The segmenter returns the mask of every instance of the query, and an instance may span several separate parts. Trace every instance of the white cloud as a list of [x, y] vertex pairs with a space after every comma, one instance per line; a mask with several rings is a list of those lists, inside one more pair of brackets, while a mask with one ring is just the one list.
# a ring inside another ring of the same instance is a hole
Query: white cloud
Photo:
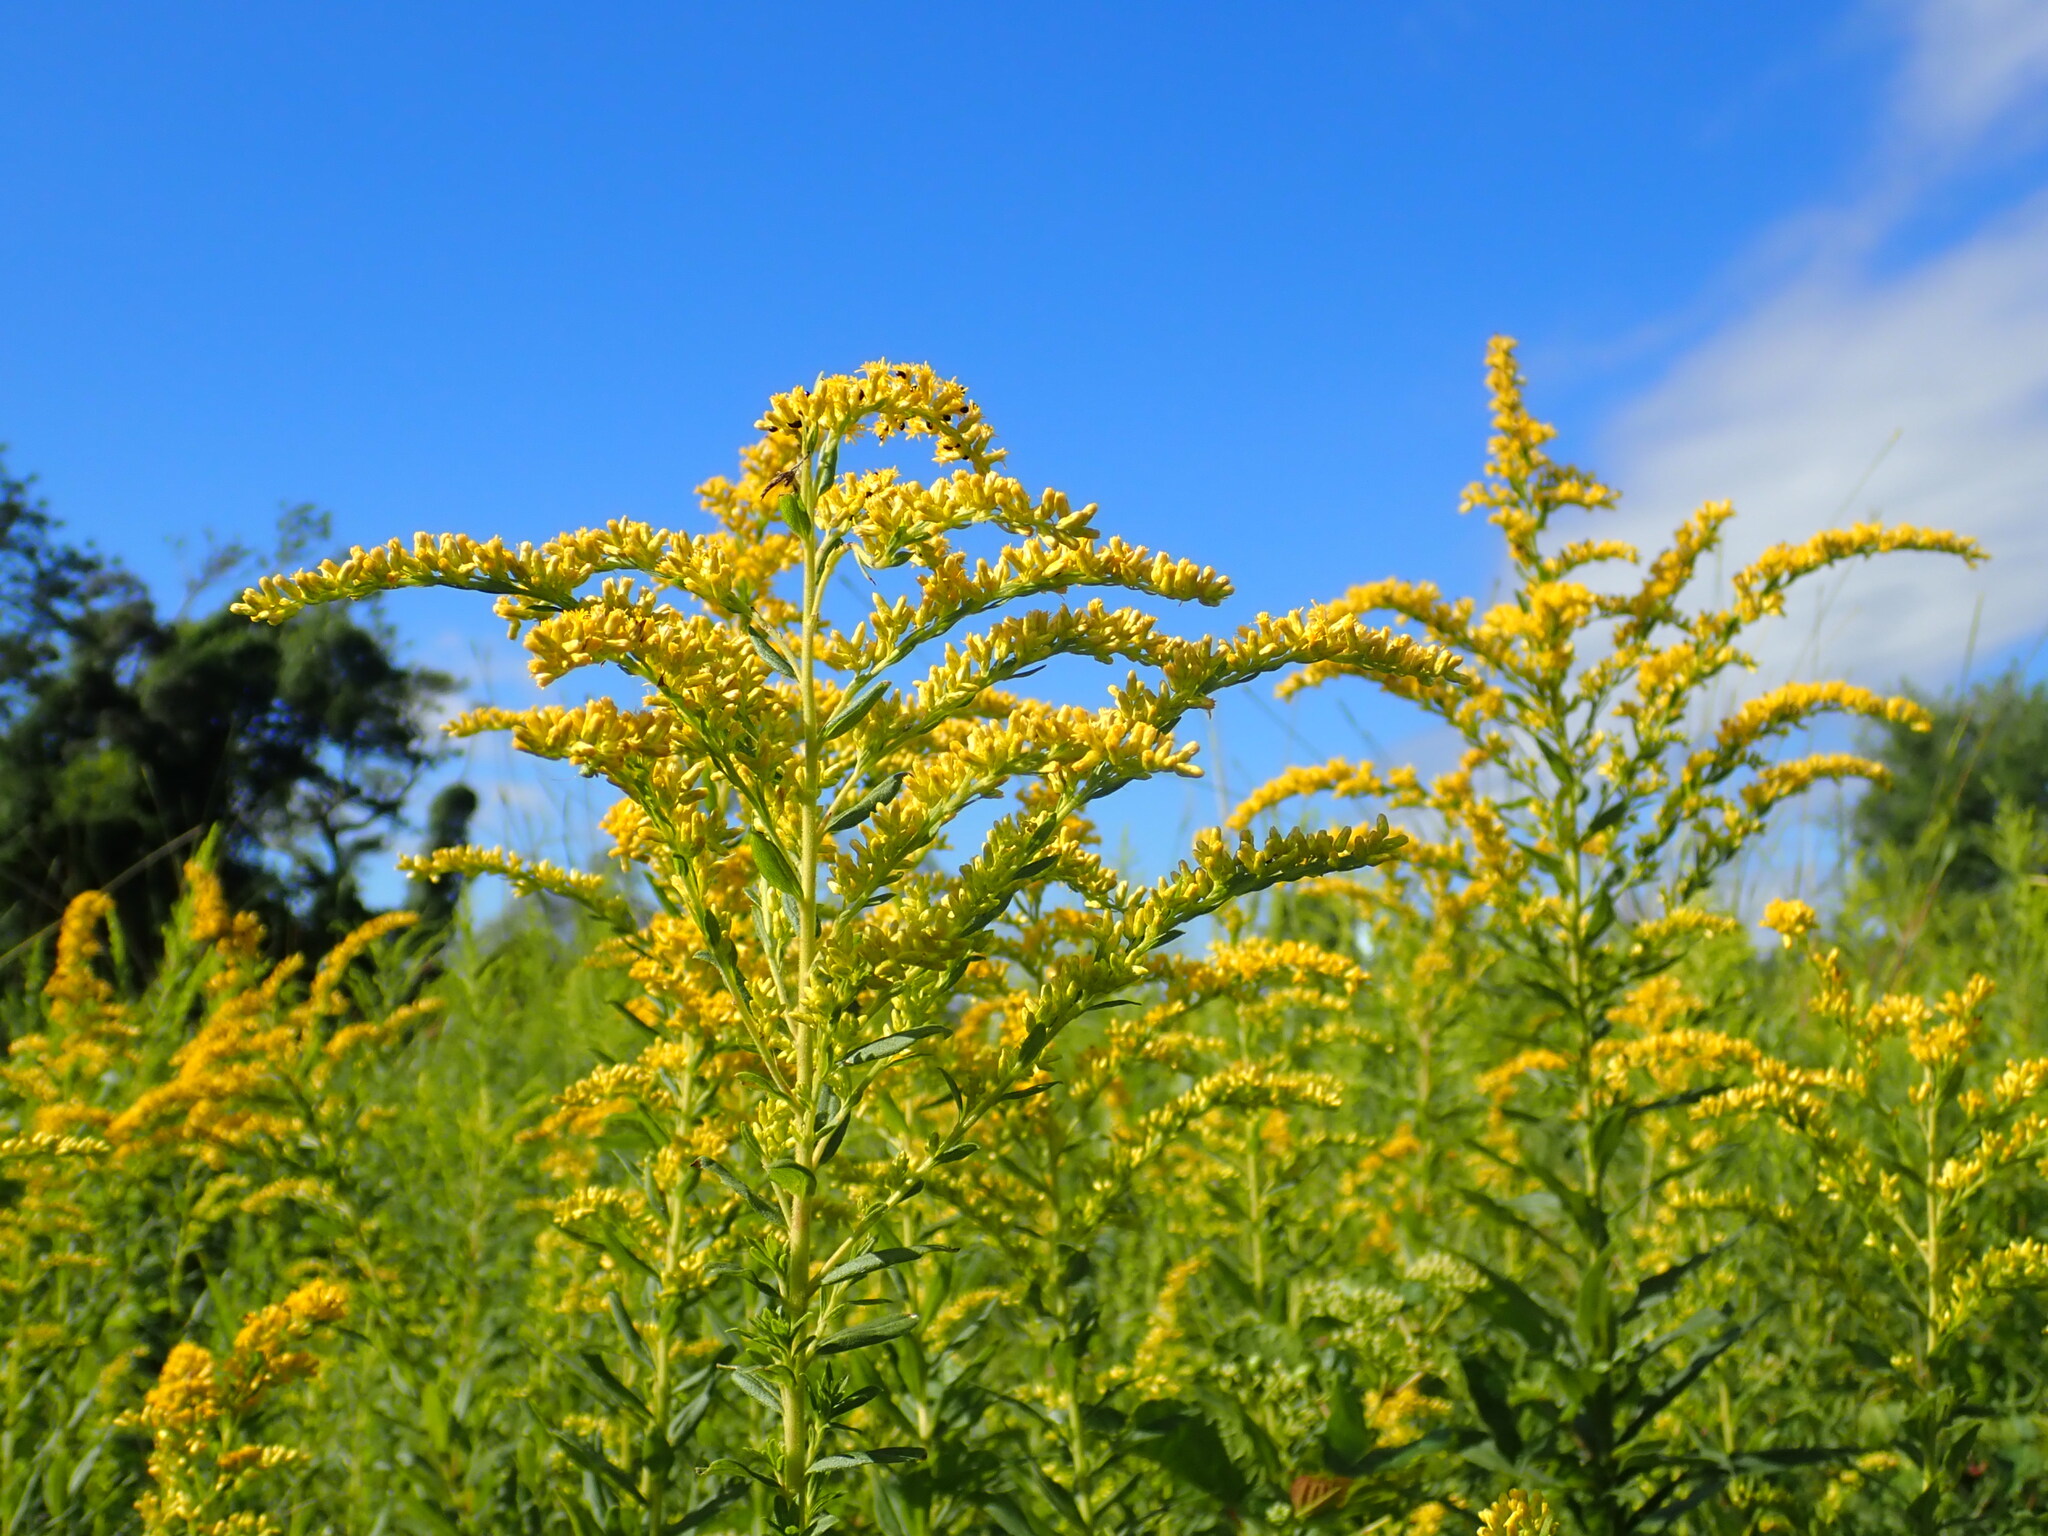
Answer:
[[[1953, 528], [1978, 537], [1995, 558], [1973, 573], [1951, 558], [1891, 555], [1822, 580], [1759, 650], [1768, 682], [1795, 671], [1944, 686], [1954, 681], [1973, 640], [1978, 658], [2011, 651], [2048, 633], [2048, 193], [2042, 193], [1942, 250], [1900, 269], [1874, 272], [1871, 248], [1857, 238], [1814, 253], [1804, 270], [1678, 360], [1658, 385], [1615, 417], [1601, 461], [1627, 493], [1619, 533], [1649, 547], [1700, 500], [1732, 498], [1740, 515], [1729, 527], [1727, 570], [1779, 540], [1795, 540], [1846, 520], [1877, 519]], [[1916, 8], [1896, 109], [1907, 131], [1955, 143], [2048, 91], [2048, 4], [2041, 0], [1946, 0]]]
[[2048, 82], [2048, 5], [2041, 0], [1923, 0], [1906, 11], [1905, 22], [1912, 46], [1899, 80], [1896, 108], [1902, 126], [1910, 133], [1932, 143], [1955, 145], [1975, 138], [2011, 111], [2034, 103]]

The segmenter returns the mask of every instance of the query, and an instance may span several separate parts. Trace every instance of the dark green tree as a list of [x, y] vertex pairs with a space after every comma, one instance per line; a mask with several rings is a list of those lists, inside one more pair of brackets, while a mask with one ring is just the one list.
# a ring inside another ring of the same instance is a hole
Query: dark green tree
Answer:
[[1917, 733], [1901, 725], [1887, 725], [1873, 737], [1873, 754], [1893, 771], [1892, 787], [1863, 795], [1854, 814], [1854, 833], [1866, 860], [1904, 859], [1932, 874], [1946, 892], [1981, 893], [1995, 887], [2002, 875], [1991, 850], [1992, 831], [2001, 804], [2048, 818], [2048, 685], [2010, 672], [1942, 701], [1923, 701], [1934, 717], [1931, 731]]
[[[100, 554], [62, 543], [46, 506], [0, 464], [0, 952], [11, 952], [53, 924], [70, 897], [87, 888], [115, 888], [127, 932], [139, 940], [157, 930], [176, 896], [178, 855], [212, 827], [220, 827], [220, 869], [232, 900], [263, 915], [280, 946], [314, 949], [367, 914], [356, 875], [363, 858], [390, 845], [409, 792], [431, 759], [424, 715], [449, 678], [399, 662], [388, 631], [335, 610], [327, 621], [279, 629], [252, 625], [225, 612], [162, 618], [139, 580]], [[233, 550], [208, 555], [209, 572], [233, 566]]]

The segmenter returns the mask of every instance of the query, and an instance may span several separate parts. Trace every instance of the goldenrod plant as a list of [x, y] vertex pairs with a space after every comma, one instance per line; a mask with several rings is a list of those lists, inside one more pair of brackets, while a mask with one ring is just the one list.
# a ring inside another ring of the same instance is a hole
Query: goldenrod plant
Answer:
[[[1930, 1533], [1981, 1522], [2011, 1495], [2011, 1456], [1992, 1450], [2000, 1429], [1991, 1418], [2031, 1395], [2030, 1371], [2013, 1371], [1971, 1349], [1991, 1336], [2000, 1312], [2048, 1290], [2048, 1251], [2036, 1224], [2048, 1186], [2048, 1056], [2000, 1062], [1985, 1051], [1985, 1010], [1995, 989], [1981, 974], [1932, 1001], [1913, 993], [1879, 992], [1852, 977], [1840, 949], [1820, 936], [1818, 914], [1804, 901], [1774, 900], [1762, 921], [1801, 953], [1811, 973], [1804, 1062], [1762, 1056], [1744, 1081], [1697, 1106], [1701, 1115], [1775, 1123], [1797, 1149], [1788, 1188], [1739, 1190], [1737, 1206], [1781, 1232], [1806, 1284], [1837, 1299], [1834, 1347], [1854, 1354], [1863, 1384], [1852, 1420], [1863, 1434], [1877, 1433], [1896, 1473], [1872, 1459], [1835, 1490], [1824, 1512], [1846, 1529], [1876, 1519], [1905, 1532]], [[1857, 1490], [1896, 1491], [1897, 1504], [1881, 1512], [1849, 1496]]]
[[[542, 684], [608, 664], [646, 690], [640, 700], [473, 713], [457, 731], [509, 730], [520, 747], [608, 779], [624, 796], [606, 826], [648, 916], [605, 880], [485, 850], [448, 851], [416, 866], [425, 875], [486, 871], [579, 900], [615, 924], [644, 994], [634, 1008], [648, 1044], [572, 1092], [573, 1107], [617, 1130], [610, 1162], [558, 1212], [564, 1229], [601, 1248], [603, 1304], [617, 1323], [617, 1349], [582, 1360], [598, 1396], [632, 1433], [554, 1431], [589, 1480], [574, 1517], [581, 1528], [669, 1531], [710, 1516], [741, 1479], [766, 1492], [770, 1528], [810, 1536], [830, 1526], [840, 1475], [921, 1459], [922, 1446], [872, 1444], [851, 1418], [875, 1393], [852, 1386], [846, 1357], [912, 1332], [919, 1318], [891, 1306], [890, 1270], [929, 1258], [939, 1244], [896, 1239], [906, 1212], [939, 1170], [982, 1151], [975, 1139], [1009, 1095], [1031, 1091], [1064, 1029], [1132, 983], [1187, 924], [1254, 890], [1385, 860], [1400, 842], [1384, 825], [1238, 839], [1204, 833], [1176, 871], [1151, 886], [1129, 885], [1069, 833], [1074, 817], [1126, 783], [1196, 769], [1175, 728], [1223, 689], [1292, 667], [1337, 664], [1423, 691], [1450, 685], [1448, 654], [1329, 608], [1259, 619], [1227, 639], [1180, 639], [1138, 608], [1045, 602], [1082, 587], [1170, 601], [1220, 602], [1230, 588], [1215, 571], [1098, 535], [1094, 510], [1010, 479], [978, 405], [930, 368], [878, 363], [773, 397], [736, 479], [701, 488], [717, 528], [695, 535], [621, 522], [530, 548], [427, 535], [263, 584], [239, 608], [274, 624], [313, 604], [419, 585], [492, 593]], [[1053, 957], [971, 1030], [962, 1025], [963, 981], [988, 951], [990, 930], [1028, 893], [1053, 886], [1067, 894]], [[1100, 710], [1042, 704], [1007, 691], [1020, 676], [1064, 656], [1128, 662], [1135, 670]], [[707, 1395], [752, 1403], [761, 1437], [690, 1476], [690, 1441]], [[701, 1388], [701, 1305], [719, 1288], [763, 1303], [728, 1315], [742, 1356]], [[926, 438], [949, 475], [921, 484], [889, 468], [851, 468], [861, 448]], [[985, 799], [1000, 803], [971, 847], [966, 813]], [[971, 1092], [949, 1066], [963, 1053], [977, 1058]], [[983, 534], [1012, 541], [978, 555], [965, 542]]]
[[[736, 476], [701, 487], [710, 520], [687, 534], [621, 523], [525, 549], [448, 537], [360, 552], [247, 594], [255, 618], [414, 584], [489, 592], [560, 704], [462, 717], [617, 793], [587, 864], [452, 848], [414, 862], [425, 878], [497, 873], [520, 898], [413, 925], [382, 919], [319, 964], [277, 959], [198, 858], [161, 944], [123, 933], [104, 895], [83, 896], [0, 999], [0, 1536], [123, 1536], [146, 1529], [467, 1536], [826, 1536], [1405, 1536], [2033, 1531], [2048, 1514], [2048, 1191], [2039, 1064], [2048, 1057], [2048, 840], [2023, 804], [1972, 821], [1995, 881], [1960, 889], [1927, 857], [1823, 863], [1758, 933], [1745, 891], [1787, 889], [1758, 836], [1800, 790], [1837, 782], [1883, 794], [1877, 763], [1793, 741], [1821, 715], [1913, 728], [1919, 706], [1834, 682], [1737, 692], [1747, 649], [1797, 580], [1866, 555], [1978, 556], [1953, 534], [1863, 525], [1784, 547], [1711, 587], [1728, 509], [1710, 505], [1649, 559], [1597, 535], [1610, 490], [1554, 459], [1499, 342], [1490, 473], [1470, 495], [1506, 537], [1506, 584], [1490, 609], [1394, 581], [1218, 639], [1178, 639], [1166, 614], [1228, 590], [1216, 573], [1098, 535], [1094, 510], [1020, 488], [968, 396], [929, 370], [881, 365], [775, 398]], [[1328, 686], [1357, 673], [1411, 701], [1460, 755], [1435, 771], [1343, 759], [1287, 772], [1147, 884], [1103, 856], [1097, 802], [1133, 780], [1193, 772], [1191, 721], [1228, 685]], [[903, 440], [937, 451], [924, 484], [881, 466]], [[1066, 702], [1094, 663], [1115, 664], [1105, 708]]]
[[[1950, 532], [1864, 524], [1773, 547], [1734, 575], [1727, 606], [1683, 606], [1733, 509], [1710, 502], [1646, 565], [1631, 545], [1556, 527], [1567, 512], [1600, 513], [1617, 495], [1592, 475], [1548, 456], [1553, 430], [1528, 413], [1512, 342], [1497, 338], [1487, 361], [1495, 424], [1486, 475], [1463, 498], [1501, 529], [1513, 588], [1485, 613], [1428, 585], [1388, 579], [1352, 589], [1341, 605], [1361, 615], [1387, 615], [1459, 657], [1468, 688], [1406, 690], [1465, 745], [1457, 767], [1433, 779], [1344, 760], [1291, 771], [1246, 802], [1240, 821], [1312, 794], [1377, 799], [1410, 817], [1441, 923], [1478, 926], [1511, 1002], [1490, 1020], [1492, 1085], [1513, 1102], [1467, 1150], [1491, 1166], [1459, 1193], [1499, 1227], [1502, 1241], [1474, 1297], [1494, 1323], [1495, 1342], [1476, 1342], [1462, 1360], [1466, 1393], [1485, 1430], [1476, 1448], [1504, 1473], [1538, 1473], [1586, 1531], [1602, 1536], [1661, 1526], [1742, 1470], [1786, 1453], [1714, 1450], [1677, 1431], [1669, 1410], [1743, 1333], [1741, 1321], [1705, 1309], [1669, 1323], [1676, 1301], [1715, 1250], [1677, 1251], [1668, 1207], [1706, 1147], [1660, 1127], [1754, 1049], [1704, 1021], [1672, 970], [1733, 920], [1712, 906], [1712, 884], [1785, 800], [1821, 782], [1882, 778], [1879, 764], [1839, 751], [1774, 762], [1773, 743], [1826, 713], [1913, 722], [1919, 706], [1842, 682], [1792, 683], [1766, 691], [1716, 719], [1705, 714], [1718, 681], [1751, 666], [1745, 634], [1781, 612], [1793, 584], [1850, 560], [1908, 549], [1981, 559], [1975, 542]], [[1310, 666], [1281, 684], [1287, 692], [1347, 676], [1342, 659]]]
[[359, 1066], [433, 1014], [433, 1002], [392, 1000], [366, 1014], [347, 984], [352, 967], [411, 917], [380, 918], [340, 943], [302, 990], [297, 958], [274, 964], [263, 957], [261, 926], [228, 906], [205, 852], [185, 866], [186, 884], [156, 977], [140, 996], [124, 996], [112, 976], [122, 944], [109, 899], [89, 892], [69, 904], [30, 1027], [14, 1036], [0, 1074], [0, 1161], [9, 1197], [0, 1214], [0, 1301], [6, 1324], [0, 1343], [0, 1487], [13, 1529], [96, 1529], [136, 1498], [139, 1459], [118, 1428], [142, 1386], [137, 1372], [206, 1336], [209, 1316], [305, 1264], [360, 1285], [387, 1338], [400, 1328], [381, 1299], [400, 1284], [381, 1256], [376, 1217], [359, 1165], [380, 1113], [362, 1094]]
[[[996, 1256], [1006, 1321], [1035, 1347], [1024, 1358], [1043, 1372], [995, 1369], [982, 1379], [1027, 1408], [1031, 1474], [1010, 1490], [1019, 1520], [1046, 1530], [1110, 1531], [1160, 1519], [1162, 1505], [1208, 1500], [1220, 1509], [1260, 1508], [1285, 1494], [1297, 1446], [1274, 1444], [1265, 1458], [1232, 1457], [1220, 1438], [1259, 1411], [1241, 1389], [1203, 1393], [1211, 1353], [1186, 1325], [1197, 1273], [1211, 1264], [1253, 1290], [1262, 1316], [1287, 1271], [1266, 1253], [1287, 1243], [1279, 1211], [1300, 1154], [1290, 1146], [1297, 1116], [1321, 1116], [1343, 1102], [1342, 1083], [1328, 1072], [1305, 1069], [1258, 1027], [1287, 1011], [1342, 1031], [1344, 1008], [1362, 977], [1348, 960], [1311, 946], [1243, 937], [1218, 941], [1205, 955], [1155, 955], [1129, 1006], [1087, 1032], [1046, 1092], [1011, 1102], [992, 1120], [993, 1153], [954, 1170], [939, 1190]], [[1008, 956], [1028, 975], [1051, 958], [1061, 912], [1028, 906]], [[1138, 1462], [1152, 1462], [1166, 1477], [1134, 1476]], [[1126, 1305], [1135, 1287], [1145, 1298], [1138, 1309]], [[1243, 1028], [1218, 1031], [1234, 1014]]]
[[189, 1341], [175, 1344], [131, 1423], [150, 1434], [149, 1489], [137, 1502], [142, 1530], [155, 1536], [280, 1536], [289, 1526], [280, 1516], [291, 1506], [278, 1487], [292, 1471], [303, 1472], [311, 1458], [301, 1448], [260, 1442], [250, 1435], [255, 1418], [274, 1393], [318, 1374], [320, 1359], [304, 1347], [320, 1329], [337, 1324], [348, 1316], [348, 1292], [335, 1282], [314, 1280], [296, 1289], [281, 1302], [246, 1316], [225, 1358]]

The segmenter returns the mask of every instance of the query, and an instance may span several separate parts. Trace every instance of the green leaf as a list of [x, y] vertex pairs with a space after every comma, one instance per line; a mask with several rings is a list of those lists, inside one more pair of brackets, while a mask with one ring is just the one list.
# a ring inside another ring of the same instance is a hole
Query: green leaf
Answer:
[[783, 894], [800, 898], [801, 890], [795, 870], [787, 854], [765, 832], [750, 826], [746, 832], [746, 840], [758, 872], [769, 885]]
[[819, 1356], [835, 1355], [881, 1343], [901, 1336], [913, 1330], [919, 1321], [918, 1314], [906, 1314], [849, 1328], [827, 1338], [816, 1346], [814, 1353]]
[[1595, 1124], [1592, 1142], [1592, 1159], [1595, 1170], [1604, 1175], [1618, 1151], [1632, 1117], [1626, 1107], [1615, 1107], [1604, 1112]]
[[840, 1059], [839, 1066], [850, 1066], [886, 1058], [908, 1049], [920, 1040], [936, 1036], [950, 1034], [952, 1025], [931, 1024], [913, 1027], [886, 1035], [858, 1046]]
[[1005, 1495], [998, 1494], [983, 1500], [983, 1509], [1007, 1536], [1046, 1536], [1043, 1528], [1036, 1524], [1016, 1501]]
[[780, 1419], [783, 1409], [781, 1397], [772, 1387], [751, 1371], [744, 1368], [728, 1366], [724, 1368], [733, 1382], [743, 1393], [771, 1411]]
[[1604, 1359], [1609, 1347], [1613, 1304], [1605, 1261], [1597, 1260], [1588, 1266], [1582, 1279], [1577, 1300], [1576, 1317], [1579, 1335], [1588, 1358]]
[[826, 832], [836, 834], [851, 830], [863, 822], [878, 809], [895, 799], [907, 778], [907, 772], [897, 771], [888, 775], [827, 824]]
[[807, 1198], [816, 1195], [817, 1179], [813, 1171], [796, 1162], [785, 1159], [771, 1164], [765, 1170], [769, 1178], [782, 1188], [790, 1192]]
[[834, 1454], [820, 1458], [811, 1464], [810, 1472], [815, 1475], [865, 1466], [878, 1466], [910, 1463], [923, 1460], [927, 1454], [924, 1448], [915, 1446], [896, 1446]]
[[886, 682], [878, 679], [845, 699], [840, 706], [828, 719], [823, 728], [823, 739], [828, 742], [849, 731], [865, 717], [888, 691]]
[[1647, 1307], [1671, 1295], [1695, 1270], [1727, 1250], [1736, 1239], [1732, 1237], [1644, 1279], [1637, 1285], [1633, 1299], [1623, 1314], [1624, 1320], [1632, 1319]]
[[1516, 1282], [1467, 1257], [1487, 1283], [1472, 1298], [1497, 1323], [1515, 1332], [1529, 1348], [1546, 1358], [1553, 1358], [1563, 1329], [1559, 1320]]
[[1240, 1503], [1248, 1489], [1248, 1480], [1233, 1462], [1219, 1432], [1207, 1418], [1171, 1402], [1156, 1400], [1142, 1404], [1131, 1414], [1132, 1450], [1228, 1507]]
[[948, 1245], [923, 1244], [914, 1246], [879, 1248], [856, 1256], [832, 1268], [819, 1277], [817, 1284], [821, 1287], [842, 1284], [887, 1267], [909, 1263], [934, 1252], [958, 1252], [957, 1248]]
[[666, 1436], [671, 1446], [678, 1449], [687, 1442], [701, 1423], [712, 1405], [712, 1392], [707, 1388], [680, 1406], [664, 1427]]
[[780, 1492], [780, 1483], [767, 1473], [736, 1457], [721, 1457], [710, 1462], [701, 1470], [708, 1475], [714, 1473], [740, 1476], [751, 1479], [772, 1492]]
[[666, 1536], [680, 1536], [703, 1525], [739, 1498], [745, 1492], [745, 1481], [738, 1479], [728, 1479], [721, 1488], [677, 1519], [666, 1526]]
[[812, 532], [814, 525], [810, 516], [805, 510], [799, 497], [792, 493], [785, 493], [778, 500], [776, 507], [777, 515], [801, 538], [808, 538]]
[[826, 1419], [834, 1419], [882, 1396], [884, 1389], [878, 1385], [869, 1385], [857, 1389], [833, 1400], [822, 1410]]
[[653, 1360], [619, 1293], [613, 1289], [607, 1293], [607, 1306], [614, 1324], [629, 1353], [644, 1367], [650, 1371], [654, 1369]]
[[645, 1501], [632, 1477], [608, 1458], [604, 1453], [577, 1436], [546, 1426], [551, 1439], [579, 1466], [622, 1491], [643, 1506]]
[[1629, 807], [1629, 800], [1625, 797], [1615, 800], [1602, 808], [1586, 826], [1581, 835], [1583, 840], [1589, 840], [1619, 824], [1627, 814]]
[[756, 652], [770, 669], [786, 678], [793, 679], [797, 678], [797, 669], [786, 654], [752, 619], [742, 617], [741, 622]]
[[1496, 1448], [1509, 1463], [1519, 1462], [1523, 1444], [1515, 1413], [1508, 1400], [1505, 1384], [1497, 1366], [1489, 1357], [1474, 1353], [1459, 1356], [1468, 1394], [1481, 1421], [1487, 1429]]
[[997, 1102], [1025, 1099], [1046, 1092], [1059, 1085], [1058, 1080], [1050, 1080], [1028, 1087], [1010, 1090], [998, 1096]]
[[781, 1220], [781, 1214], [774, 1205], [739, 1178], [715, 1158], [700, 1158], [694, 1159], [694, 1166], [711, 1171], [718, 1180], [728, 1188], [745, 1199], [756, 1212], [772, 1219]]
[[1524, 1164], [1509, 1164], [1540, 1182], [1558, 1201], [1586, 1241], [1597, 1250], [1607, 1247], [1607, 1230], [1605, 1217], [1584, 1193], [1573, 1188], [1558, 1175], [1539, 1161], [1531, 1161]]
[[583, 1350], [576, 1357], [587, 1383], [615, 1406], [643, 1420], [651, 1418], [650, 1411], [640, 1396], [616, 1376], [597, 1350]]
[[1040, 1468], [1034, 1460], [1027, 1463], [1027, 1468], [1031, 1473], [1038, 1488], [1059, 1515], [1074, 1529], [1089, 1530], [1092, 1524], [1084, 1518], [1072, 1494], [1061, 1484]]
[[1747, 1325], [1732, 1325], [1721, 1334], [1701, 1348], [1681, 1371], [1663, 1388], [1647, 1397], [1627, 1426], [1616, 1438], [1617, 1447], [1628, 1443], [1698, 1380], [1700, 1376], [1747, 1332]]
[[978, 1143], [965, 1142], [940, 1154], [933, 1160], [935, 1164], [944, 1164], [962, 1160], [975, 1154], [981, 1150]]
[[1467, 1189], [1456, 1192], [1466, 1203], [1496, 1222], [1520, 1230], [1551, 1250], [1562, 1253], [1566, 1250], [1556, 1239], [1507, 1205], [1476, 1189]]
[[1362, 1412], [1362, 1405], [1358, 1391], [1346, 1372], [1344, 1378], [1330, 1382], [1330, 1409], [1323, 1436], [1324, 1459], [1327, 1470], [1342, 1475], [1355, 1475], [1353, 1469], [1370, 1448], [1370, 1433]]

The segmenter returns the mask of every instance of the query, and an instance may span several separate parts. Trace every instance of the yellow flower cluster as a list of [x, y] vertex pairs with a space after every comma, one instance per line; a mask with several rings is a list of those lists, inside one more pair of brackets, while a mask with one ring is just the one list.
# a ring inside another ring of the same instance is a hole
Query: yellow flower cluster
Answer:
[[305, 1453], [289, 1447], [241, 1442], [246, 1422], [279, 1389], [317, 1374], [320, 1360], [302, 1347], [318, 1330], [346, 1319], [349, 1309], [347, 1290], [329, 1280], [313, 1280], [293, 1291], [285, 1300], [246, 1316], [226, 1359], [189, 1340], [175, 1343], [131, 1424], [151, 1434], [150, 1487], [136, 1504], [144, 1530], [155, 1536], [271, 1536], [285, 1528], [274, 1514], [246, 1507], [250, 1485], [265, 1473], [305, 1462]]
[[848, 443], [870, 433], [880, 442], [898, 433], [910, 438], [936, 436], [935, 456], [942, 462], [960, 460], [984, 471], [1006, 456], [993, 446], [994, 430], [985, 422], [980, 408], [956, 380], [945, 380], [925, 364], [904, 365], [881, 360], [866, 364], [858, 375], [820, 375], [815, 384], [774, 395], [755, 428], [799, 452], [814, 451], [828, 442]]
[[1844, 528], [1824, 530], [1798, 545], [1775, 544], [1734, 577], [1738, 614], [1745, 623], [1767, 615], [1782, 615], [1785, 589], [1802, 577], [1852, 559], [1899, 551], [1925, 551], [1955, 555], [1973, 566], [1988, 558], [1977, 540], [1951, 532], [1903, 525], [1860, 523]]
[[1559, 1525], [1541, 1495], [1525, 1493], [1518, 1489], [1509, 1492], [1481, 1513], [1479, 1529], [1483, 1536], [1557, 1536]]
[[232, 610], [256, 621], [279, 624], [313, 604], [364, 598], [384, 591], [407, 587], [448, 586], [501, 594], [540, 605], [503, 610], [502, 616], [536, 617], [549, 606], [566, 606], [576, 589], [595, 575], [615, 570], [648, 568], [665, 556], [677, 536], [635, 522], [615, 521], [600, 530], [585, 530], [544, 544], [509, 547], [497, 538], [483, 543], [461, 535], [417, 534], [410, 548], [397, 538], [375, 549], [355, 548], [345, 561], [330, 561], [288, 577], [271, 576], [243, 594]]
[[1767, 904], [1759, 925], [1779, 934], [1785, 948], [1790, 948], [1815, 930], [1818, 923], [1818, 914], [1806, 902], [1792, 899], [1772, 899]]

